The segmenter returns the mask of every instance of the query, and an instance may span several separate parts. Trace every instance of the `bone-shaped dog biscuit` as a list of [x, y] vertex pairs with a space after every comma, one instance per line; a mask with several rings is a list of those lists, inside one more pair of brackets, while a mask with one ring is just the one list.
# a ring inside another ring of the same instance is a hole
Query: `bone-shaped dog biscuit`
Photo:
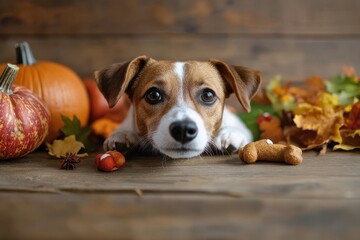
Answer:
[[267, 161], [284, 162], [288, 164], [296, 165], [301, 163], [303, 158], [302, 157], [302, 150], [296, 146], [290, 145], [273, 144], [271, 140], [267, 139], [263, 139], [258, 141], [247, 144], [246, 146], [240, 149], [239, 154], [240, 159], [247, 163], [253, 163], [259, 160], [263, 161]]

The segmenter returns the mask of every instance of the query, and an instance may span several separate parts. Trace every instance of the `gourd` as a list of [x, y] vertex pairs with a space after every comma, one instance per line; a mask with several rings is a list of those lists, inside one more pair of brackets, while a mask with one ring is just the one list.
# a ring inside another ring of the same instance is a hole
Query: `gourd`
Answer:
[[25, 87], [12, 85], [19, 69], [16, 65], [7, 64], [5, 69], [0, 78], [0, 160], [21, 157], [31, 152], [41, 145], [48, 132], [50, 119], [50, 115], [48, 110], [38, 96]]
[[[17, 85], [25, 86], [39, 96], [46, 104], [50, 111], [51, 119], [48, 134], [46, 138], [46, 142], [51, 142], [60, 135], [60, 129], [63, 125], [61, 115], [65, 115], [72, 119], [75, 114], [80, 121], [82, 126], [86, 125], [88, 121], [90, 109], [89, 100], [86, 89], [82, 81], [76, 73], [67, 67], [57, 63], [48, 61], [36, 61], [27, 42], [17, 44], [16, 48], [17, 62], [19, 69], [18, 75], [14, 83]], [[0, 66], [0, 71], [5, 68], [4, 64]]]

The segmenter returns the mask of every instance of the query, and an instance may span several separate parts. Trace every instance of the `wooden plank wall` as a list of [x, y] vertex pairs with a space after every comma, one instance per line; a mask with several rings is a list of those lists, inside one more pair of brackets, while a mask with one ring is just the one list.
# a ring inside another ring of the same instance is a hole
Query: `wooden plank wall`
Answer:
[[40, 0], [1, 0], [0, 5], [0, 62], [15, 62], [13, 44], [22, 41], [29, 41], [37, 59], [57, 61], [71, 67], [83, 77], [91, 75], [94, 70], [102, 68], [112, 63], [127, 60], [139, 55], [145, 54], [154, 58], [182, 60], [190, 59], [205, 60], [212, 58], [218, 58], [232, 64], [248, 66], [262, 71], [266, 80], [279, 73], [288, 80], [300, 81], [306, 77], [315, 74], [328, 77], [340, 72], [343, 65], [352, 65], [360, 72], [360, 0], [266, 0], [183, 0], [179, 1], [167, 0], [61, 0], [54, 1]]

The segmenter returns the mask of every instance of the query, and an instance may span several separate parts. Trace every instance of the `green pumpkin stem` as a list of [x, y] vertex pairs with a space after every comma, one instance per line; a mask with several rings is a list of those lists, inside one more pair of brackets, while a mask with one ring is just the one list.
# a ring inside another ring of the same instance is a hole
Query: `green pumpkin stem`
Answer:
[[5, 69], [0, 77], [0, 92], [3, 92], [7, 94], [12, 94], [11, 88], [14, 81], [19, 70], [19, 67], [15, 65], [11, 64], [7, 64], [6, 68]]
[[30, 47], [28, 43], [27, 42], [23, 42], [21, 43], [20, 43], [15, 46], [16, 52], [17, 64], [28, 65], [32, 65], [36, 63], [36, 60], [33, 55]]

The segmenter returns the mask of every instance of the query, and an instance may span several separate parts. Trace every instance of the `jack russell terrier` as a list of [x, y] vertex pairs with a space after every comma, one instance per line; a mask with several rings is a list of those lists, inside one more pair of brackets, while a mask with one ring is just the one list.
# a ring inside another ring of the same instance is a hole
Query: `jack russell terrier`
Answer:
[[221, 151], [234, 152], [252, 140], [252, 135], [240, 119], [225, 108], [225, 100], [233, 92], [242, 106], [246, 111], [250, 111], [250, 101], [257, 91], [261, 82], [261, 73], [244, 67], [228, 65], [221, 61], [213, 59], [207, 62], [193, 61], [180, 62], [166, 61], [158, 61], [145, 56], [140, 56], [130, 61], [113, 65], [102, 70], [94, 72], [99, 88], [112, 108], [117, 103], [121, 96], [125, 94], [130, 98], [132, 105], [125, 120], [104, 143], [104, 150], [124, 148], [130, 149], [135, 146], [139, 146], [143, 148], [151, 146], [152, 149], [173, 158], [189, 158], [197, 156], [213, 148]]

